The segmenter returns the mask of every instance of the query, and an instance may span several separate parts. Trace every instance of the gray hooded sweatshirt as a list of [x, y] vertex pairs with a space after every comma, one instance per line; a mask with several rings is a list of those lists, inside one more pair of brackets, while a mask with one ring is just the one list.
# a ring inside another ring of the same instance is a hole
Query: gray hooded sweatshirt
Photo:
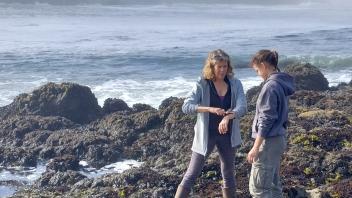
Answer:
[[264, 138], [266, 138], [285, 135], [287, 126], [288, 116], [288, 97], [294, 93], [294, 81], [293, 77], [285, 73], [280, 72], [276, 72], [271, 74], [264, 84], [260, 92], [256, 105], [256, 112], [252, 127], [252, 136], [254, 139], [258, 135]]

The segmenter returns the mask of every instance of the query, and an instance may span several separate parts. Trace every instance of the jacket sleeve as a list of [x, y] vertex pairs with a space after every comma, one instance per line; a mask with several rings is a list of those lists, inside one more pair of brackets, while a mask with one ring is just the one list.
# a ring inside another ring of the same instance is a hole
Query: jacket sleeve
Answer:
[[182, 111], [186, 114], [192, 114], [197, 112], [197, 109], [199, 104], [201, 100], [201, 88], [199, 83], [196, 83], [196, 84], [193, 88], [191, 92], [189, 92], [185, 99], [183, 104], [182, 107]]
[[239, 118], [245, 115], [247, 111], [247, 105], [246, 96], [245, 96], [242, 84], [240, 80], [237, 80], [236, 83], [236, 102], [236, 106], [233, 110], [235, 114], [236, 118]]
[[278, 103], [278, 97], [275, 91], [274, 90], [269, 88], [269, 89], [265, 90], [260, 98], [258, 109], [258, 125], [257, 123], [258, 129], [258, 135], [262, 137], [267, 137], [275, 122], [278, 118], [277, 105], [278, 107], [277, 101]]

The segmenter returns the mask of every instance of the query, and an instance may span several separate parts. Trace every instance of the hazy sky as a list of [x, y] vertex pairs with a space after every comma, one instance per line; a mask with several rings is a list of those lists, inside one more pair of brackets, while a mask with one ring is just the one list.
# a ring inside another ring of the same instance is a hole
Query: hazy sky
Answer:
[[258, 4], [263, 5], [268, 4], [266, 5], [279, 4], [289, 4], [312, 3], [321, 3], [323, 2], [331, 4], [338, 4], [342, 6], [345, 5], [351, 5], [352, 0], [136, 0], [132, 1], [128, 0], [0, 0], [0, 2], [5, 3], [12, 3], [16, 2], [23, 3], [31, 3], [35, 2], [48, 3], [61, 4], [84, 3], [88, 3], [88, 4], [92, 3], [99, 4], [99, 3], [106, 4], [112, 4], [127, 3], [131, 4], [138, 3], [163, 3], [167, 2], [174, 3], [182, 2], [195, 3], [224, 3], [247, 4]]
[[188, 3], [195, 4], [199, 3], [206, 4], [217, 4], [219, 3], [232, 4], [261, 5], [262, 6], [269, 5], [267, 6], [280, 5], [293, 5], [291, 6], [297, 5], [316, 6], [330, 8], [340, 8], [347, 9], [352, 8], [352, 0], [132, 0], [134, 1], [128, 0], [0, 0], [0, 3], [23, 3], [27, 4], [38, 3], [45, 3], [59, 5], [68, 5], [91, 4], [114, 5], [127, 5], [150, 4], [169, 4]]

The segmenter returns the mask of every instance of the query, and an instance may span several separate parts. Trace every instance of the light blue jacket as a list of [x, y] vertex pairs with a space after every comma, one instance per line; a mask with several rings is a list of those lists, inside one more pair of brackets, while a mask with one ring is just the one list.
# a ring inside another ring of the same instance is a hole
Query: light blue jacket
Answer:
[[[207, 152], [207, 146], [209, 135], [208, 129], [209, 123], [209, 113], [198, 113], [197, 110], [198, 105], [202, 106], [209, 107], [210, 103], [210, 88], [208, 82], [203, 78], [199, 78], [195, 86], [185, 99], [182, 107], [182, 111], [187, 114], [190, 114], [197, 113], [197, 123], [194, 128], [195, 133], [193, 141], [192, 150], [193, 151], [200, 154], [205, 156]], [[247, 104], [245, 95], [243, 89], [242, 83], [237, 78], [231, 77], [229, 79], [231, 87], [231, 110], [235, 113], [235, 117], [232, 123], [231, 144], [233, 148], [241, 144], [242, 141], [240, 131], [240, 126], [239, 122], [241, 117], [247, 112]]]

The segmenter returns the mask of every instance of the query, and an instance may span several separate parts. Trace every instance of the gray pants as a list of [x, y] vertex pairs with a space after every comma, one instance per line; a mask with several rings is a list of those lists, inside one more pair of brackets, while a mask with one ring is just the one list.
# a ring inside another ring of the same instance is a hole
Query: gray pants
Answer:
[[231, 147], [231, 141], [229, 135], [218, 135], [213, 137], [209, 137], [206, 157], [193, 151], [190, 163], [181, 183], [179, 184], [185, 188], [191, 189], [199, 175], [200, 175], [204, 165], [206, 159], [213, 150], [215, 146], [217, 147], [219, 154], [220, 161], [221, 165], [221, 170], [223, 181], [223, 188], [235, 188], [234, 167], [235, 148]]
[[281, 158], [283, 153], [286, 148], [286, 140], [285, 136], [277, 136], [279, 137], [266, 138], [263, 142], [259, 150], [258, 158], [252, 165], [249, 183], [249, 187], [250, 193], [254, 198], [283, 198], [282, 189], [282, 184], [281, 186], [279, 171]]

